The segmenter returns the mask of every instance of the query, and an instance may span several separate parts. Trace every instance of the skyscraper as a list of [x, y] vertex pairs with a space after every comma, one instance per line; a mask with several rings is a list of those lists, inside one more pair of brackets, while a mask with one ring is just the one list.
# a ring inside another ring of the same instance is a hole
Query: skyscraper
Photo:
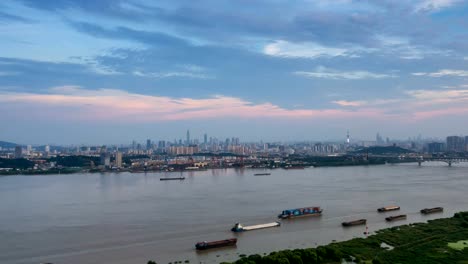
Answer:
[[120, 168], [121, 166], [122, 168], [122, 152], [116, 152], [115, 161], [115, 166]]
[[463, 137], [457, 136], [450, 136], [446, 138], [447, 151], [452, 152], [463, 152], [465, 149], [465, 140]]
[[186, 137], [186, 145], [190, 145], [191, 143], [190, 138], [190, 134], [189, 130], [187, 130]]
[[22, 158], [23, 153], [22, 152], [22, 146], [16, 146], [15, 149], [15, 158]]
[[208, 137], [206, 133], [204, 135], [204, 144], [206, 145], [208, 142]]
[[151, 141], [150, 139], [147, 139], [146, 146], [146, 150], [150, 150], [152, 146]]

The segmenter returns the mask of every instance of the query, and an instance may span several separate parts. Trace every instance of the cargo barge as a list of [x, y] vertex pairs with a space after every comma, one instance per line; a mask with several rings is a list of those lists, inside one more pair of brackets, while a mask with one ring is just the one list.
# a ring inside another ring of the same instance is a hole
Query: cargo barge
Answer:
[[419, 211], [423, 214], [429, 214], [434, 213], [443, 212], [443, 208], [441, 207], [437, 207], [433, 208], [426, 208]]
[[342, 226], [347, 227], [359, 225], [365, 225], [367, 221], [366, 219], [361, 219], [359, 220], [351, 221], [347, 222], [343, 222], [342, 225]]
[[278, 227], [282, 224], [279, 222], [274, 222], [270, 223], [263, 224], [248, 226], [244, 226], [239, 223], [236, 223], [231, 229], [231, 231], [236, 232], [240, 232], [249, 231], [267, 228], [276, 227]]
[[264, 176], [271, 175], [271, 173], [255, 173], [254, 176]]
[[282, 212], [278, 217], [278, 218], [283, 219], [288, 219], [300, 217], [311, 216], [321, 216], [323, 210], [318, 207], [305, 207], [303, 208], [291, 209], [282, 211]]
[[175, 180], [185, 180], [185, 177], [174, 177], [170, 178], [160, 178], [160, 181]]
[[195, 248], [198, 250], [204, 250], [213, 248], [217, 248], [231, 246], [235, 246], [237, 242], [237, 240], [236, 238], [232, 238], [230, 239], [221, 240], [217, 241], [213, 241], [209, 242], [205, 241], [196, 243]]
[[404, 220], [408, 217], [405, 215], [397, 215], [395, 216], [390, 216], [385, 218], [387, 222], [388, 221], [390, 222], [393, 221], [400, 220]]
[[377, 209], [378, 212], [384, 212], [391, 211], [400, 210], [400, 207], [398, 206], [385, 206], [387, 207], [382, 207]]

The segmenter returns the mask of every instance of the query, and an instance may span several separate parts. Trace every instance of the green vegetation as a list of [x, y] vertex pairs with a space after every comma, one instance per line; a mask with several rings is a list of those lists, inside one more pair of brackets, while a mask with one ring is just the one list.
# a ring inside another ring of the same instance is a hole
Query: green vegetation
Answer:
[[[370, 165], [377, 165], [386, 163], [387, 159], [383, 158], [377, 158], [373, 157], [369, 158], [351, 156], [347, 155], [339, 156], [307, 156], [303, 157], [299, 156], [293, 156], [293, 155], [289, 158], [289, 162], [292, 164], [307, 166], [321, 167], [326, 166], [347, 166]], [[286, 164], [282, 164], [282, 166], [286, 166]]]
[[449, 247], [454, 249], [457, 250], [462, 250], [467, 247], [468, 247], [468, 240], [463, 240], [453, 243], [448, 243], [448, 245]]
[[59, 156], [51, 158], [47, 161], [52, 162], [56, 162], [58, 166], [71, 167], [90, 167], [92, 163], [93, 164], [95, 165], [99, 165], [100, 161], [100, 157], [86, 156]]
[[8, 159], [0, 158], [0, 168], [6, 168], [21, 169], [25, 169], [34, 167], [34, 162], [28, 160], [23, 158], [13, 159]]
[[395, 146], [374, 146], [372, 147], [364, 148], [356, 151], [353, 153], [368, 154], [378, 155], [391, 154], [397, 154], [414, 153], [414, 151]]
[[[432, 220], [427, 223], [420, 223], [394, 227], [378, 231], [373, 235], [366, 238], [357, 238], [344, 242], [332, 243], [326, 246], [320, 246], [316, 248], [289, 250], [273, 252], [266, 256], [256, 255], [245, 256], [233, 263], [236, 264], [285, 264], [328, 263], [340, 263], [344, 260], [360, 263], [375, 264], [379, 263], [420, 264], [445, 263], [449, 264], [464, 263], [468, 260], [468, 249], [466, 244], [468, 236], [468, 211], [455, 214], [452, 218]], [[463, 248], [448, 246], [455, 242], [462, 243]], [[390, 250], [380, 246], [383, 242], [395, 248]]]

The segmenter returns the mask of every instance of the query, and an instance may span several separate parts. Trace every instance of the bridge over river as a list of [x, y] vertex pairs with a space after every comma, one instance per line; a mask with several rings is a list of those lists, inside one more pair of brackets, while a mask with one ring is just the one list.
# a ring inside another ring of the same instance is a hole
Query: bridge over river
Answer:
[[419, 166], [421, 166], [423, 162], [444, 162], [448, 164], [448, 166], [451, 166], [453, 163], [468, 162], [468, 158], [462, 157], [444, 157], [436, 158], [432, 157], [430, 158], [424, 157], [422, 157], [417, 161]]

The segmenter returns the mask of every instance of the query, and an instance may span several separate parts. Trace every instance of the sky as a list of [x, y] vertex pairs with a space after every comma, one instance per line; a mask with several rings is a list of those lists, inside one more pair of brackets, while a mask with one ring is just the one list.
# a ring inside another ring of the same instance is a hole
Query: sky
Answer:
[[193, 138], [202, 138], [203, 133], [220, 138], [236, 136], [245, 141], [344, 140], [348, 129], [352, 138], [374, 139], [377, 132], [385, 137], [404, 138], [419, 135], [443, 138], [448, 135], [468, 135], [468, 1], [463, 0], [211, 0], [190, 1], [186, 0], [99, 0], [2, 0], [0, 7], [0, 140], [29, 144], [113, 144], [149, 139], [157, 140], [183, 139], [188, 128]]

